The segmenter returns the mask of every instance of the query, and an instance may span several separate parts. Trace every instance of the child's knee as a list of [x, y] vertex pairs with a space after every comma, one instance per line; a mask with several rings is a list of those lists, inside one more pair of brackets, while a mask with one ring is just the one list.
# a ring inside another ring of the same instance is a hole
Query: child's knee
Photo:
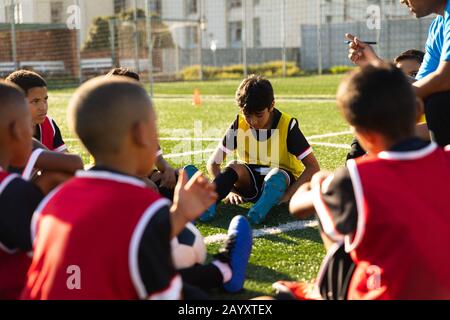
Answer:
[[233, 169], [240, 177], [244, 174], [245, 174], [247, 169], [246, 168], [243, 164], [237, 161], [233, 161], [229, 163], [228, 164], [226, 168], [228, 168]]
[[290, 181], [289, 182], [290, 179], [286, 172], [278, 168], [273, 168], [267, 175], [265, 179], [265, 184], [271, 187], [275, 187], [279, 189], [286, 190], [288, 186]]

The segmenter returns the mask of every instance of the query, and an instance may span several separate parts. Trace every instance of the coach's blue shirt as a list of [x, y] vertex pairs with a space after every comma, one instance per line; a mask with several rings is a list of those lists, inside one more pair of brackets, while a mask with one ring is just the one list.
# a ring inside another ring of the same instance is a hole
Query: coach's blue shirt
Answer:
[[437, 70], [441, 61], [450, 61], [450, 0], [447, 0], [447, 3], [444, 16], [439, 15], [432, 23], [425, 48], [426, 52], [423, 64], [416, 78], [418, 81]]

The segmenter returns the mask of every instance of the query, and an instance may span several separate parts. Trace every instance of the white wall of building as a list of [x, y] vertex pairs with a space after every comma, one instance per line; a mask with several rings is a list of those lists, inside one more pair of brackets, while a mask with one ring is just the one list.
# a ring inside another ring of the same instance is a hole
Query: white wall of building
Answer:
[[[212, 40], [216, 41], [218, 48], [225, 48], [230, 46], [230, 24], [242, 22], [243, 18], [243, 8], [228, 8], [228, 0], [197, 0], [198, 13], [188, 14], [187, 5], [188, 0], [162, 0], [162, 19], [199, 20], [201, 10], [207, 22], [207, 28], [202, 34], [203, 39], [202, 44], [203, 48], [209, 48]], [[242, 3], [246, 3], [247, 12], [246, 19], [247, 29], [246, 38], [248, 47], [264, 47], [268, 48], [281, 47], [283, 43], [282, 31], [283, 27], [282, 19], [283, 15], [283, 0], [242, 0]], [[317, 24], [318, 0], [285, 0], [285, 19], [286, 41], [287, 47], [300, 47], [300, 24]], [[322, 0], [322, 23], [349, 21], [360, 21], [367, 16], [367, 8], [375, 2], [371, 0], [360, 1], [348, 0]], [[76, 0], [15, 0], [21, 7], [20, 13], [21, 17], [20, 21], [24, 23], [51, 23], [51, 2], [63, 2], [65, 15], [67, 6], [74, 4]], [[114, 0], [80, 0], [82, 25], [81, 30], [82, 42], [86, 39], [90, 27], [94, 18], [98, 16], [114, 15]], [[175, 42], [182, 48], [197, 47], [192, 32], [196, 27], [195, 23], [179, 22], [167, 22], [172, 32]], [[382, 14], [394, 17], [408, 17], [410, 12], [396, 0], [383, 0]], [[0, 0], [0, 22], [6, 22], [5, 7], [13, 0]], [[138, 8], [144, 8], [146, 0], [136, 0]], [[134, 0], [126, 0], [126, 5], [129, 9], [134, 7]], [[345, 3], [349, 6], [344, 10]]]

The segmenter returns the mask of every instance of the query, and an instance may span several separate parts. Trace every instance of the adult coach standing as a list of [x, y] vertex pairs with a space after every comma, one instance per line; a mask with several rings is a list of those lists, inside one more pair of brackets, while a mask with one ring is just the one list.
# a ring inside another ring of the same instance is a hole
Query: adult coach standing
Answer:
[[[422, 18], [434, 13], [438, 15], [431, 25], [426, 46], [426, 54], [421, 68], [413, 85], [419, 98], [423, 99], [425, 103], [425, 111], [429, 128], [435, 141], [441, 146], [445, 146], [450, 144], [450, 0], [400, 0], [401, 3], [409, 7], [410, 11], [418, 18]], [[352, 35], [346, 34], [347, 38], [352, 41], [350, 44], [349, 57], [355, 64], [364, 65], [380, 59], [371, 46], [364, 43]]]

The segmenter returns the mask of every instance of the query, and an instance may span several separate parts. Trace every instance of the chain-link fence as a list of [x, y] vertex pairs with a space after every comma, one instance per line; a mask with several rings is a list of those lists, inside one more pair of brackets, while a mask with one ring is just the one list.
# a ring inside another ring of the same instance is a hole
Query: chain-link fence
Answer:
[[362, 40], [377, 42], [377, 50], [385, 59], [391, 59], [406, 49], [423, 49], [432, 17], [419, 20], [411, 16], [409, 10], [397, 0], [100, 0], [96, 1], [78, 0], [0, 0], [0, 76], [4, 76], [18, 68], [33, 69], [45, 75], [52, 85], [59, 86], [76, 84], [96, 75], [103, 74], [113, 67], [123, 66], [138, 71], [144, 81], [159, 81], [239, 78], [248, 73], [258, 72], [270, 77], [300, 75], [304, 72], [325, 72], [334, 66], [349, 65], [344, 34], [348, 32], [359, 35]]

